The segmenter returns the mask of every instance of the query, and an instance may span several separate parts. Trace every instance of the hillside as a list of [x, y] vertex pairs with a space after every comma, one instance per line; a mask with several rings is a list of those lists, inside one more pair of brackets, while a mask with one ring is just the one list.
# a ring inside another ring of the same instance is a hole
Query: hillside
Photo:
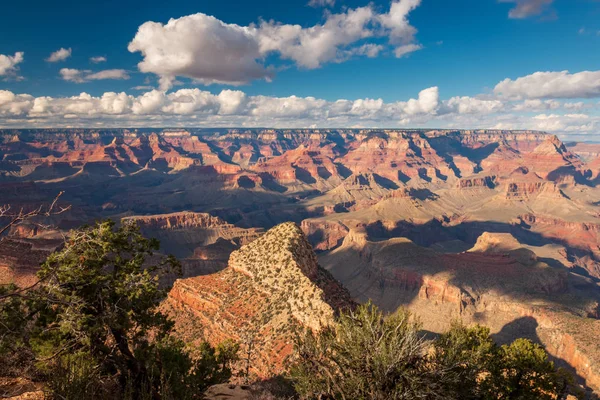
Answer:
[[176, 320], [179, 335], [193, 342], [204, 339], [214, 343], [230, 338], [239, 341], [244, 347], [242, 352], [251, 351], [251, 371], [266, 378], [285, 370], [285, 360], [292, 353], [294, 333], [304, 329], [318, 330], [332, 322], [335, 312], [344, 307], [351, 307], [353, 303], [345, 289], [317, 264], [316, 257], [300, 228], [292, 223], [285, 223], [271, 229], [258, 239], [232, 253], [227, 268], [219, 273], [175, 281], [165, 306]]
[[357, 301], [373, 300], [376, 305], [390, 312], [400, 307], [407, 307], [419, 317], [425, 330], [439, 333], [447, 330], [452, 319], [460, 319], [467, 323], [480, 323], [489, 327], [501, 343], [522, 336], [543, 343], [560, 364], [572, 368], [588, 386], [600, 391], [600, 346], [595, 339], [600, 323], [600, 290], [595, 282], [549, 266], [538, 258], [532, 250], [523, 247], [512, 235], [483, 233], [473, 248], [466, 252], [451, 254], [424, 248], [405, 238], [396, 238], [372, 242], [365, 231], [351, 230], [340, 247], [319, 257], [321, 264], [346, 286]]

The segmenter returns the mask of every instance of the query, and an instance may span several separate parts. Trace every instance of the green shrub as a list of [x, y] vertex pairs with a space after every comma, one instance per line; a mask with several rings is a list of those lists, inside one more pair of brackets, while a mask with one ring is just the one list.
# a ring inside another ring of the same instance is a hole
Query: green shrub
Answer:
[[293, 368], [292, 373], [298, 393], [305, 398], [348, 399], [358, 400], [442, 398], [437, 381], [436, 371], [430, 370], [425, 352], [425, 342], [418, 333], [419, 325], [407, 311], [402, 310], [392, 316], [386, 317], [370, 303], [359, 307], [356, 311], [341, 314], [336, 325], [325, 329], [318, 334], [309, 331], [303, 336], [298, 338], [296, 349], [298, 359]]
[[453, 323], [450, 330], [431, 343], [425, 341], [419, 331], [419, 325], [405, 309], [387, 317], [370, 303], [350, 312], [341, 314], [334, 325], [317, 333], [310, 331], [298, 336], [292, 373], [295, 388], [301, 397], [307, 399], [340, 399], [344, 400], [391, 399], [542, 400], [560, 399], [564, 397], [572, 380], [564, 371], [557, 370], [542, 347], [526, 339], [518, 339], [509, 345], [499, 346], [493, 342], [488, 328], [479, 326], [467, 327], [459, 323]]
[[160, 276], [181, 269], [179, 264], [173, 257], [157, 257], [154, 253], [158, 248], [158, 241], [144, 238], [135, 225], [126, 224], [118, 228], [110, 221], [71, 232], [63, 248], [49, 256], [38, 273], [39, 283], [33, 290], [22, 291], [12, 288], [0, 297], [0, 355], [18, 352], [30, 352], [33, 356], [30, 364], [45, 377], [54, 396], [63, 399], [99, 398], [166, 399], [179, 399], [198, 398], [208, 385], [225, 381], [231, 376], [230, 363], [236, 358], [237, 346], [231, 343], [225, 343], [216, 349], [204, 343], [199, 350], [199, 357], [194, 359], [182, 343], [170, 337], [173, 323], [158, 309], [167, 292], [159, 286]]
[[526, 339], [520, 338], [509, 344], [498, 347], [491, 338], [489, 329], [479, 326], [467, 327], [455, 321], [449, 331], [435, 341], [432, 360], [436, 368], [446, 370], [444, 382], [446, 391], [457, 398], [466, 399], [475, 399], [548, 400], [560, 398], [567, 393], [568, 386], [572, 379], [563, 371], [557, 370], [542, 347]]

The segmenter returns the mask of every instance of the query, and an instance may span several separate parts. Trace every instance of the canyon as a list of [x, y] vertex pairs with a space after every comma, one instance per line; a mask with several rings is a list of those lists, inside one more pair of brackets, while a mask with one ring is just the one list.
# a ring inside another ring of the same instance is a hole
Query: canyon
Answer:
[[542, 343], [557, 362], [571, 369], [586, 386], [600, 392], [600, 181], [600, 146], [586, 143], [564, 143], [554, 135], [532, 131], [473, 130], [281, 129], [122, 129], [0, 130], [0, 205], [9, 205], [14, 210], [30, 210], [50, 202], [61, 192], [60, 204], [72, 206], [66, 213], [32, 221], [11, 230], [0, 242], [0, 281], [25, 285], [35, 280], [35, 270], [43, 258], [60, 245], [60, 239], [72, 228], [104, 218], [138, 225], [144, 234], [161, 240], [162, 252], [175, 255], [183, 265], [183, 277], [164, 282], [172, 288], [164, 306], [175, 318], [180, 336], [192, 342], [205, 338], [213, 342], [229, 338], [254, 346], [253, 373], [263, 378], [281, 372], [291, 351], [291, 335], [295, 329], [317, 329], [331, 322], [337, 311], [369, 299], [389, 313], [405, 306], [421, 319], [425, 330], [433, 334], [444, 331], [453, 319], [488, 325], [499, 342], [525, 336]]

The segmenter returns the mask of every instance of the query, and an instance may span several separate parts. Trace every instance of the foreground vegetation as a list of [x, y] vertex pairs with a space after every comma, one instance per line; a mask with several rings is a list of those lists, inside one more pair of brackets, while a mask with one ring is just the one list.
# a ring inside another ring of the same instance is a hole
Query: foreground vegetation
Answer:
[[[63, 248], [49, 257], [38, 272], [39, 281], [30, 288], [0, 287], [0, 377], [19, 376], [43, 383], [52, 398], [70, 399], [200, 399], [208, 386], [229, 381], [233, 366], [238, 359], [238, 345], [225, 341], [215, 348], [206, 343], [192, 350], [172, 335], [173, 323], [158, 308], [167, 293], [159, 284], [161, 277], [179, 271], [180, 265], [174, 258], [155, 255], [159, 242], [143, 238], [135, 225], [126, 224], [118, 228], [110, 221], [71, 232]], [[340, 314], [333, 325], [318, 333], [309, 331], [298, 335], [294, 363], [284, 382], [292, 382], [288, 398], [344, 400], [425, 399], [497, 399], [506, 400], [561, 399], [571, 390], [572, 378], [555, 367], [542, 347], [525, 339], [518, 339], [507, 345], [499, 346], [492, 341], [489, 329], [479, 326], [468, 327], [457, 323], [434, 341], [427, 341], [421, 333], [418, 321], [405, 309], [387, 317], [370, 303]]]
[[158, 241], [144, 238], [135, 225], [126, 224], [118, 228], [111, 221], [71, 232], [63, 248], [49, 257], [38, 272], [39, 282], [27, 290], [11, 287], [3, 288], [0, 297], [0, 376], [18, 375], [45, 382], [53, 397], [67, 399], [125, 398], [138, 399], [197, 399], [209, 385], [227, 381], [231, 375], [230, 365], [237, 357], [237, 345], [227, 342], [215, 348], [205, 343], [192, 354], [183, 343], [170, 336], [173, 324], [158, 308], [167, 293], [158, 284], [163, 274], [176, 273], [181, 267], [173, 257], [158, 257], [154, 253], [159, 247]]
[[298, 359], [292, 370], [296, 390], [303, 398], [312, 399], [374, 400], [397, 399], [458, 399], [547, 400], [564, 398], [571, 388], [572, 379], [565, 371], [557, 370], [542, 347], [526, 339], [518, 339], [508, 345], [498, 346], [492, 340], [489, 329], [481, 326], [467, 327], [457, 322], [448, 331], [432, 342], [426, 341], [420, 333], [420, 325], [405, 309], [387, 317], [370, 303], [341, 315], [335, 325], [317, 334], [308, 331], [298, 339], [297, 348]]

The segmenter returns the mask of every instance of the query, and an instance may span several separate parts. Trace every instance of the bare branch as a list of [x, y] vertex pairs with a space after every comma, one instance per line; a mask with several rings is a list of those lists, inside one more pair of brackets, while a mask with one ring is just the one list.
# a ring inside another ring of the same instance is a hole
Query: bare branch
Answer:
[[37, 216], [43, 216], [48, 217], [61, 214], [71, 209], [71, 205], [65, 206], [67, 207], [58, 206], [57, 203], [64, 192], [62, 190], [54, 199], [50, 205], [45, 210], [43, 205], [31, 211], [26, 212], [21, 208], [18, 213], [10, 214], [11, 206], [7, 205], [0, 206], [0, 217], [7, 217], [11, 219], [9, 223], [0, 229], [0, 236], [13, 227], [23, 223], [24, 222]]

